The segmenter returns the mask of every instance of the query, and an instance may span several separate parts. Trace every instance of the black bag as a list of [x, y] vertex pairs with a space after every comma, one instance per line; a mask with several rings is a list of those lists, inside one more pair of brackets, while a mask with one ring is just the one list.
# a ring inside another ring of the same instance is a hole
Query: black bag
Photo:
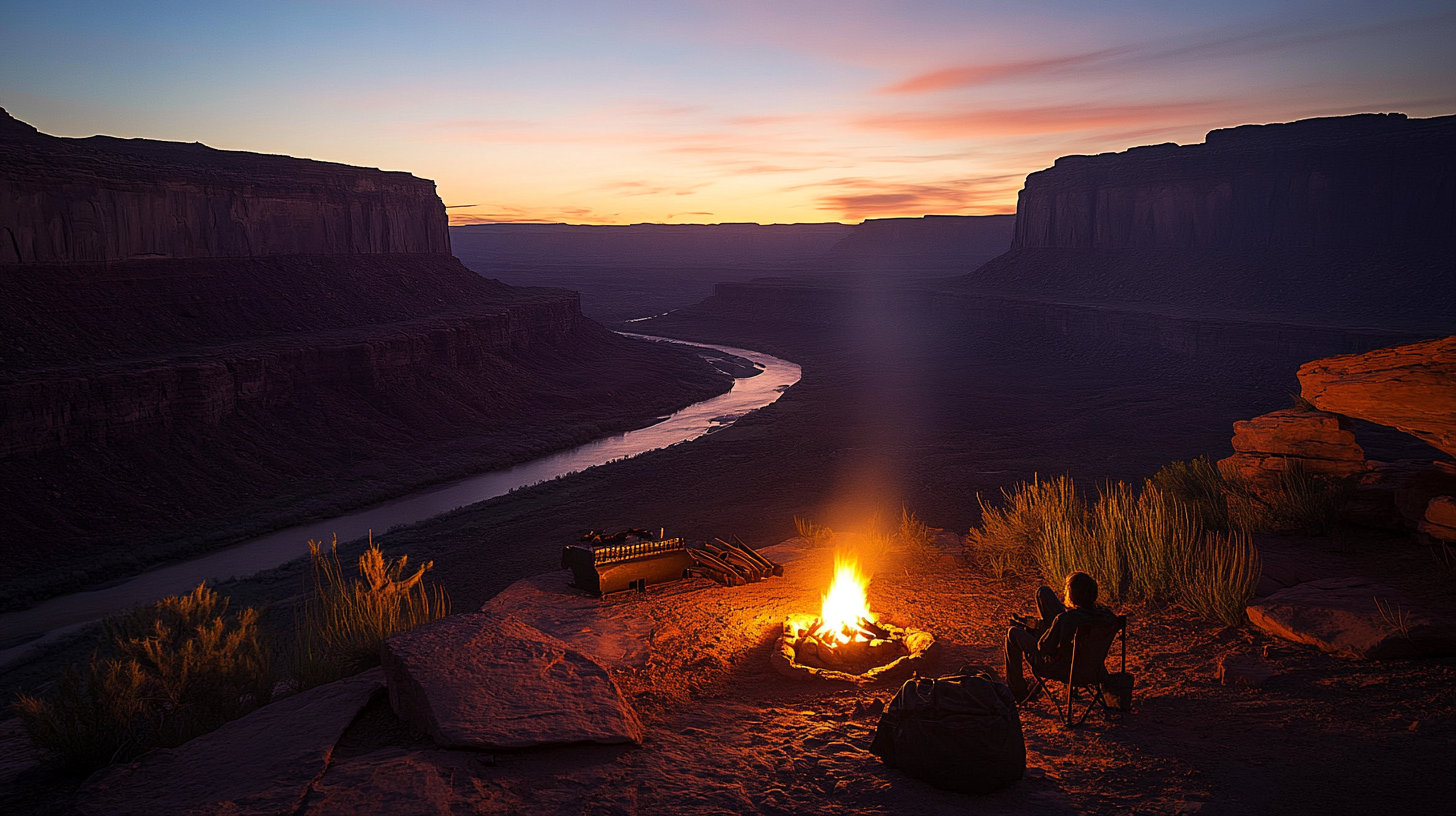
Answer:
[[1025, 770], [1025, 749], [1019, 713], [1009, 687], [980, 676], [957, 675], [936, 679], [915, 678], [907, 680], [881, 716], [870, 751], [881, 757], [886, 764], [939, 788], [968, 793], [987, 793], [1021, 779]]

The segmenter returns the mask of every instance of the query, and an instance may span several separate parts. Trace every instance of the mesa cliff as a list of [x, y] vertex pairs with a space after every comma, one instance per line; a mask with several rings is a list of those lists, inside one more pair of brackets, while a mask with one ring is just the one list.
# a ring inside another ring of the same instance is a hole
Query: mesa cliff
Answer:
[[446, 213], [432, 182], [407, 174], [278, 156], [219, 150], [204, 145], [99, 136], [73, 140], [44, 134], [0, 111], [0, 263], [51, 263], [158, 258], [207, 258], [307, 254], [450, 253]]
[[1456, 116], [1411, 120], [1400, 114], [1366, 114], [1211, 131], [1203, 144], [1139, 146], [1119, 153], [1059, 158], [1053, 167], [1029, 175], [1020, 194], [1012, 250], [962, 278], [961, 288], [980, 294], [1151, 311], [1165, 314], [1379, 330], [1431, 335], [1446, 333], [1456, 322], [1456, 121]]
[[445, 212], [431, 181], [400, 173], [141, 139], [56, 139], [0, 113], [0, 444], [0, 536], [15, 546], [15, 569], [0, 582], [0, 607], [13, 607], [297, 522], [384, 500], [434, 482], [506, 466], [606, 434], [651, 424], [657, 417], [727, 389], [732, 380], [684, 349], [626, 339], [583, 317], [575, 291], [513, 287], [474, 274], [451, 255]]

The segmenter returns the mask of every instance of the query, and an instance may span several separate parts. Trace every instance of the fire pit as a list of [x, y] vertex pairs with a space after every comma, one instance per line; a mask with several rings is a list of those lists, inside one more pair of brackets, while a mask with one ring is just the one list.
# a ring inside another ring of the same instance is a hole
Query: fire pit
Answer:
[[836, 555], [835, 576], [828, 591], [824, 596], [820, 616], [794, 615], [786, 620], [770, 661], [781, 674], [798, 679], [823, 679], [862, 683], [901, 681], [931, 659], [936, 638], [928, 632], [895, 626], [880, 620], [869, 610], [865, 591], [867, 583], [854, 560]]

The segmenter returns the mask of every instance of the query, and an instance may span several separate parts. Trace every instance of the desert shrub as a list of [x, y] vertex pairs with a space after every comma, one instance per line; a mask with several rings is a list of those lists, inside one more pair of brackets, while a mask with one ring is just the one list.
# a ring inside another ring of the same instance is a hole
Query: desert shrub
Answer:
[[1113, 601], [1150, 601], [1175, 597], [1182, 583], [1184, 559], [1202, 531], [1187, 507], [1170, 499], [1152, 483], [1145, 484], [1141, 492], [1120, 481], [1104, 488], [1090, 511], [1081, 513], [1066, 512], [1049, 519], [1033, 556], [1046, 581], [1058, 586], [1067, 574], [1082, 570], [1097, 579], [1103, 597]]
[[386, 638], [449, 614], [449, 602], [442, 588], [427, 586], [422, 578], [434, 565], [428, 561], [406, 576], [408, 555], [389, 561], [372, 541], [358, 562], [357, 577], [348, 577], [337, 553], [337, 536], [326, 553], [318, 541], [309, 541], [312, 576], [311, 592], [296, 615], [296, 641], [291, 668], [294, 684], [302, 690], [379, 665], [381, 645]]
[[1231, 480], [1230, 513], [1232, 527], [1248, 530], [1328, 532], [1337, 522], [1337, 511], [1349, 501], [1355, 488], [1354, 480], [1312, 474], [1297, 468], [1282, 472], [1273, 487], [1260, 489]]
[[981, 528], [969, 530], [965, 552], [967, 560], [994, 577], [1000, 578], [1015, 572], [1038, 559], [1047, 535], [1058, 535], [1072, 538], [1084, 525], [1085, 505], [1076, 494], [1075, 487], [1069, 477], [1063, 476], [1047, 482], [1034, 478], [1032, 482], [1019, 484], [1014, 489], [1002, 491], [1003, 506], [990, 506], [980, 496]]
[[1234, 532], [1222, 533], [1208, 532], [1199, 546], [1190, 551], [1185, 569], [1185, 577], [1179, 603], [1195, 613], [1230, 626], [1239, 626], [1244, 620], [1246, 607], [1261, 577], [1262, 567], [1258, 552], [1246, 533]]
[[902, 506], [900, 523], [892, 538], [894, 544], [907, 550], [917, 559], [923, 561], [931, 561], [939, 558], [939, 551], [935, 542], [935, 534], [938, 530], [927, 525], [906, 507]]
[[187, 595], [172, 597], [106, 621], [105, 626], [112, 656], [94, 655], [84, 669], [68, 667], [44, 696], [21, 695], [14, 707], [33, 743], [67, 773], [85, 774], [110, 763], [129, 759], [152, 748], [177, 746], [269, 702], [275, 682], [269, 654], [258, 627], [258, 611], [249, 608], [235, 616], [227, 616], [228, 600], [201, 585]]
[[1006, 494], [1006, 504], [999, 508], [983, 508], [983, 526], [969, 535], [974, 548], [993, 557], [1014, 558], [1022, 565], [1034, 564], [1048, 584], [1058, 587], [1070, 572], [1086, 572], [1097, 580], [1103, 597], [1112, 602], [1173, 602], [1224, 623], [1242, 620], [1243, 610], [1261, 573], [1257, 552], [1244, 532], [1206, 531], [1199, 508], [1150, 479], [1139, 489], [1122, 481], [1105, 486], [1090, 509], [1068, 476], [1051, 482], [1032, 482]]
[[794, 523], [798, 536], [808, 542], [811, 547], [825, 547], [832, 543], [835, 533], [829, 527], [817, 524], [810, 520], [794, 516]]
[[1231, 481], [1205, 456], [1187, 462], [1175, 461], [1159, 470], [1150, 480], [1164, 495], [1185, 505], [1205, 529], [1217, 531], [1229, 531], [1233, 522], [1230, 515], [1230, 496], [1240, 492], [1240, 487]]

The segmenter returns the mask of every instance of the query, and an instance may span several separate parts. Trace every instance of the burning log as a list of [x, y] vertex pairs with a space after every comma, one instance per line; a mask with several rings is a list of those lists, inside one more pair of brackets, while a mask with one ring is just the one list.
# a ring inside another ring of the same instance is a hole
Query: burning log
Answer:
[[788, 676], [798, 678], [812, 677], [860, 683], [902, 679], [932, 657], [936, 639], [928, 632], [897, 627], [877, 620], [869, 610], [865, 591], [867, 583], [852, 560], [836, 557], [835, 577], [824, 597], [820, 617], [812, 619], [798, 615], [786, 621], [771, 660], [776, 669]]

